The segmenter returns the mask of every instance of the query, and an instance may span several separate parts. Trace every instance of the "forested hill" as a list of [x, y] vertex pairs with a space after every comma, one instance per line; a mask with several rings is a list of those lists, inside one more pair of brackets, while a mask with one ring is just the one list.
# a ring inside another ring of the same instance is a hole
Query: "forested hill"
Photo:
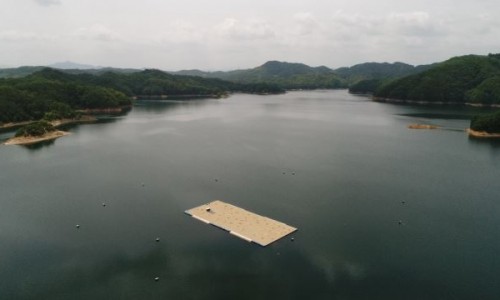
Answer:
[[410, 101], [419, 101], [439, 103], [461, 103], [492, 104], [500, 104], [500, 54], [491, 54], [487, 56], [472, 55], [456, 57], [435, 65], [431, 68], [421, 73], [402, 78], [391, 82], [382, 86], [376, 92], [374, 96], [380, 100], [391, 99]]
[[268, 84], [239, 84], [218, 79], [210, 79], [198, 77], [178, 76], [155, 70], [147, 70], [140, 72], [128, 73], [120, 73], [107, 72], [100, 75], [84, 74], [70, 74], [47, 68], [21, 78], [8, 78], [0, 79], [0, 123], [16, 122], [46, 118], [72, 118], [78, 109], [112, 108], [130, 105], [133, 96], [143, 96], [147, 97], [165, 95], [197, 95], [217, 97], [229, 92], [264, 93], [279, 93], [284, 91], [278, 87]]
[[364, 63], [355, 65], [351, 67], [336, 68], [335, 73], [348, 81], [349, 83], [354, 84], [364, 80], [395, 78], [403, 77], [423, 71], [431, 67], [428, 65], [415, 66], [401, 62], [391, 63], [381, 63], [372, 62], [368, 63]]
[[343, 88], [347, 88], [347, 82], [332, 70], [324, 66], [316, 67], [312, 67], [299, 63], [293, 63], [274, 61], [268, 61], [262, 65], [251, 69], [237, 70], [225, 72], [220, 71], [216, 72], [205, 72], [198, 70], [188, 70], [176, 72], [174, 74], [187, 75], [191, 75], [202, 76], [206, 78], [217, 78], [239, 83], [266, 83], [275, 84], [285, 89], [292, 89]]
[[22, 121], [35, 120], [43, 118], [74, 118], [76, 109], [93, 108], [112, 108], [131, 104], [131, 98], [119, 91], [104, 86], [90, 83], [92, 76], [90, 75], [85, 78], [74, 75], [71, 75], [50, 69], [43, 69], [43, 70], [22, 78], [0, 79], [0, 123], [18, 122]]
[[377, 63], [374, 62], [370, 63], [359, 64], [348, 68], [339, 68], [334, 71], [349, 82], [349, 91], [352, 93], [372, 93], [377, 90], [377, 88], [383, 84], [402, 77], [419, 73], [431, 68], [433, 65], [425, 65], [415, 66], [399, 62], [393, 63]]

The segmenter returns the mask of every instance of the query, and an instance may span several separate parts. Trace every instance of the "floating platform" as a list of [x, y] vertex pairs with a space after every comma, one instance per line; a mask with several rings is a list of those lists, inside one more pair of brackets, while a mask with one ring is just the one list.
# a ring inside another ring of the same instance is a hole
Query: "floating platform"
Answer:
[[246, 210], [224, 202], [217, 200], [185, 211], [185, 213], [207, 224], [211, 224], [227, 231], [231, 234], [249, 242], [253, 242], [262, 246], [266, 246], [296, 231], [298, 229], [284, 223], [256, 214]]

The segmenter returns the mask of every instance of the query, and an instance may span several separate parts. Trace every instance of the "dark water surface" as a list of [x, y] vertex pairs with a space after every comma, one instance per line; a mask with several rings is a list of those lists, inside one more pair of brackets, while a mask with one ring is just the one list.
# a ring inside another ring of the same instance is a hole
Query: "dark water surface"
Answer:
[[[405, 106], [375, 103], [366, 98], [349, 95], [346, 91], [314, 91], [272, 96], [236, 95], [220, 100], [140, 102], [128, 115], [97, 124], [82, 125], [71, 128], [71, 135], [37, 147], [0, 146], [0, 299], [498, 299], [500, 291], [500, 146], [498, 142], [469, 139], [463, 131], [469, 124], [470, 109]], [[186, 216], [182, 211], [215, 199], [220, 199], [298, 227], [294, 243], [287, 237], [265, 248], [244, 241]], [[444, 130], [407, 130], [409, 123], [423, 123], [444, 126]], [[0, 140], [13, 134], [3, 132]]]

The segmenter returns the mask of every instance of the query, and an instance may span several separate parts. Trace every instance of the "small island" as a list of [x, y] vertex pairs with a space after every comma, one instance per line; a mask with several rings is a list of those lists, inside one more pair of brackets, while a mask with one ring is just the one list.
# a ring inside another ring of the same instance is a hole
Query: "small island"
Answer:
[[474, 116], [471, 121], [470, 129], [467, 129], [467, 133], [472, 137], [485, 138], [500, 138], [500, 112], [495, 112], [497, 113], [482, 115]]
[[18, 130], [15, 136], [4, 143], [6, 145], [28, 145], [38, 143], [44, 141], [53, 140], [58, 138], [70, 134], [67, 132], [58, 130], [50, 123], [46, 121], [38, 121], [25, 126]]

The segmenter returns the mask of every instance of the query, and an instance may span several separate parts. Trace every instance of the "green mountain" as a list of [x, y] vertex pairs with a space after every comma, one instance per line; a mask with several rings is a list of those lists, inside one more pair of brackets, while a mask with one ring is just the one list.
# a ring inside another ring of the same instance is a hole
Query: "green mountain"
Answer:
[[378, 88], [374, 95], [378, 100], [391, 99], [409, 101], [422, 101], [434, 103], [464, 103], [487, 104], [500, 104], [500, 54], [491, 54], [487, 56], [470, 55], [453, 58], [441, 63], [434, 65], [429, 69], [420, 73], [392, 81]]
[[347, 84], [345, 80], [338, 75], [332, 70], [324, 66], [316, 67], [312, 67], [299, 63], [291, 63], [275, 61], [270, 61], [258, 67], [250, 69], [229, 71], [227, 72], [205, 72], [198, 70], [192, 70], [175, 72], [174, 74], [185, 75], [190, 75], [201, 76], [207, 78], [217, 78], [239, 83], [265, 83], [274, 84], [286, 89], [302, 89], [335, 88], [346, 88]]
[[199, 76], [207, 78], [218, 78], [230, 81], [247, 83], [264, 82], [276, 84], [285, 89], [305, 89], [328, 88], [345, 88], [355, 86], [359, 83], [359, 91], [354, 88], [352, 92], [373, 92], [381, 83], [405, 76], [421, 72], [431, 67], [429, 66], [414, 66], [403, 63], [365, 63], [347, 67], [339, 68], [334, 70], [324, 66], [316, 67], [311, 67], [304, 64], [273, 61], [270, 61], [256, 68], [224, 72], [220, 71], [216, 72], [206, 72], [198, 70], [186, 70], [173, 73], [183, 75]]
[[369, 63], [364, 63], [355, 65], [351, 67], [345, 67], [336, 69], [335, 73], [341, 76], [347, 80], [352, 83], [367, 79], [373, 79], [389, 77], [399, 77], [404, 76], [410, 74], [416, 68], [413, 66], [408, 64], [397, 62], [392, 64], [388, 63], [379, 63], [371, 62]]
[[[251, 69], [209, 72], [198, 70], [186, 70], [168, 73], [175, 75], [208, 78], [215, 78], [242, 84], [261, 84], [276, 85], [283, 89], [296, 89], [343, 88], [352, 87], [352, 92], [365, 92], [366, 86], [372, 87], [375, 82], [377, 87], [383, 82], [422, 71], [429, 66], [414, 66], [402, 63], [366, 63], [334, 70], [324, 66], [316, 67], [311, 67], [304, 64], [273, 61], [268, 61], [262, 65]], [[144, 70], [134, 69], [106, 68], [93, 68], [89, 66], [66, 62], [55, 65], [63, 68], [63, 72], [71, 74], [85, 74], [102, 75], [110, 72], [114, 73], [125, 74], [139, 73]], [[23, 67], [12, 69], [0, 69], [0, 78], [23, 77], [40, 70], [44, 67]], [[360, 82], [361, 91], [355, 90]], [[369, 88], [369, 92], [373, 92], [374, 88]], [[371, 81], [366, 84], [365, 80]]]
[[55, 69], [100, 69], [103, 67], [98, 67], [91, 65], [77, 63], [69, 61], [65, 61], [63, 62], [59, 62], [48, 65], [47, 67]]
[[399, 62], [394, 63], [366, 63], [360, 64], [347, 68], [340, 68], [335, 70], [335, 72], [347, 80], [349, 84], [349, 91], [352, 93], [372, 93], [381, 85], [395, 79], [422, 72], [432, 67], [432, 65], [425, 65], [415, 66]]

